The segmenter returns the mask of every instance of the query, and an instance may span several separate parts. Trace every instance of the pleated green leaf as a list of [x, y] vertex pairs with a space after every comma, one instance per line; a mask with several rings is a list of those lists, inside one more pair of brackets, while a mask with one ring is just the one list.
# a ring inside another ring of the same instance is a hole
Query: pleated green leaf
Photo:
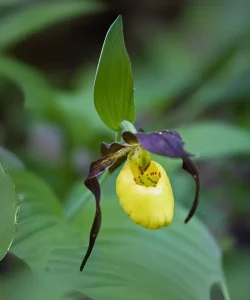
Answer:
[[[94, 203], [90, 201], [85, 202], [80, 214], [71, 221], [67, 221], [58, 201], [48, 187], [42, 181], [30, 174], [19, 171], [12, 175], [14, 179], [18, 193], [23, 196], [22, 214], [20, 216], [19, 232], [15, 240], [12, 251], [19, 257], [23, 258], [34, 269], [45, 269], [58, 280], [64, 292], [69, 293], [76, 291], [94, 300], [153, 300], [177, 299], [194, 300], [210, 300], [210, 295], [212, 284], [217, 283], [225, 289], [223, 293], [227, 295], [221, 261], [221, 252], [215, 241], [203, 224], [194, 217], [189, 224], [183, 224], [187, 211], [176, 203], [175, 221], [168, 227], [158, 230], [147, 230], [133, 223], [121, 208], [115, 195], [103, 195], [102, 203], [103, 219], [102, 227], [93, 252], [83, 272], [79, 272], [79, 266], [87, 248], [90, 228], [92, 223], [94, 212]], [[82, 184], [82, 190], [77, 187], [70, 196], [76, 199], [81, 196], [85, 189]], [[113, 176], [110, 178], [114, 184]], [[225, 295], [224, 299], [230, 299]]]
[[[102, 203], [103, 213], [103, 225], [92, 255], [83, 272], [82, 278], [78, 278], [78, 285], [82, 282], [84, 291], [95, 300], [113, 300], [117, 299], [122, 300], [128, 299], [135, 300], [143, 300], [160, 299], [210, 300], [210, 291], [213, 284], [218, 283], [224, 287], [224, 277], [221, 264], [221, 252], [215, 241], [203, 224], [195, 218], [191, 220], [189, 224], [183, 224], [187, 211], [177, 204], [174, 221], [171, 226], [158, 230], [147, 230], [133, 223], [120, 207], [116, 197], [104, 198]], [[93, 215], [93, 204], [86, 205], [82, 215], [77, 218], [76, 223], [82, 231], [82, 239], [77, 243], [72, 244], [71, 253], [75, 254], [70, 256], [64, 245], [54, 250], [48, 264], [52, 267], [54, 272], [65, 274], [71, 272], [78, 267], [87, 246], [88, 240], [87, 234], [90, 227]]]
[[12, 181], [9, 176], [0, 164], [0, 262], [6, 254], [11, 244], [15, 234], [17, 212], [18, 208], [14, 185]]

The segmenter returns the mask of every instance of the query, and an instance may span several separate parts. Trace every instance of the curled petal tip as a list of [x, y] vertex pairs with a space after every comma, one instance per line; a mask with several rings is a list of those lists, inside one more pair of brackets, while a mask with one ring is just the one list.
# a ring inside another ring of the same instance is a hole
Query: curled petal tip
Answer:
[[194, 200], [191, 208], [188, 215], [185, 220], [184, 223], [187, 224], [191, 219], [194, 215], [197, 209], [199, 202], [200, 181], [199, 172], [197, 167], [193, 161], [188, 157], [187, 157], [183, 159], [183, 169], [193, 176], [194, 179], [196, 184], [196, 188]]
[[130, 147], [124, 146], [117, 143], [113, 144], [107, 144], [103, 143], [102, 148], [104, 152], [106, 151], [110, 153], [91, 163], [89, 173], [87, 178], [84, 183], [87, 188], [92, 192], [95, 197], [96, 209], [95, 215], [90, 234], [89, 239], [89, 244], [87, 250], [80, 267], [80, 271], [82, 271], [86, 264], [91, 254], [95, 244], [96, 239], [98, 235], [101, 225], [101, 206], [100, 208], [101, 191], [99, 183], [97, 177], [104, 171], [120, 164], [130, 151]]

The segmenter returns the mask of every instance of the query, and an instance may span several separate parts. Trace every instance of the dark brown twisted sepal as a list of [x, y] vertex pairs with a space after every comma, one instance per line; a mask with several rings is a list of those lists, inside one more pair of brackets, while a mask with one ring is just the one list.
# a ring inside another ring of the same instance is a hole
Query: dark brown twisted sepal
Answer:
[[82, 271], [87, 262], [87, 261], [91, 254], [95, 244], [97, 236], [99, 232], [101, 225], [101, 206], [100, 208], [101, 192], [100, 185], [97, 178], [101, 173], [115, 165], [117, 161], [125, 156], [125, 159], [132, 147], [117, 147], [116, 152], [108, 154], [95, 161], [90, 164], [90, 168], [88, 176], [84, 183], [87, 188], [92, 192], [95, 198], [96, 207], [96, 211], [89, 238], [89, 243], [87, 251], [80, 267], [80, 271]]
[[196, 188], [194, 200], [191, 208], [188, 215], [185, 220], [185, 223], [188, 223], [195, 213], [198, 206], [199, 200], [200, 182], [199, 171], [197, 167], [193, 161], [188, 157], [184, 157], [186, 158], [183, 158], [183, 169], [193, 176], [194, 179], [196, 184]]
[[121, 143], [116, 142], [112, 143], [108, 143], [102, 142], [101, 145], [101, 152], [103, 156], [110, 154], [112, 154], [118, 152], [118, 151], [127, 147], [128, 146]]
[[95, 198], [96, 206], [96, 210], [95, 215], [90, 234], [89, 239], [89, 243], [87, 251], [84, 257], [80, 267], [80, 271], [82, 271], [86, 264], [88, 259], [90, 256], [92, 252], [98, 234], [101, 226], [101, 210], [100, 206], [101, 192], [100, 185], [97, 178], [93, 176], [93, 178], [85, 180], [85, 184], [88, 189], [94, 194]]
[[117, 169], [125, 161], [127, 157], [127, 155], [132, 148], [128, 145], [123, 145], [125, 144], [115, 142], [110, 144], [106, 143], [103, 142], [101, 145], [101, 151], [102, 155], [106, 155], [113, 154], [119, 151], [122, 155], [119, 156], [113, 165], [109, 168], [109, 172], [111, 173]]

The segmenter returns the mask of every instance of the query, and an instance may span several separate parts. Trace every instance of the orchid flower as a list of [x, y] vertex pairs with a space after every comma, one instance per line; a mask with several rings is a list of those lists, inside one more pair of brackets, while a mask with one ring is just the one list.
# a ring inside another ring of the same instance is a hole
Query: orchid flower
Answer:
[[191, 174], [195, 180], [196, 184], [196, 190], [193, 203], [189, 212], [185, 220], [185, 224], [191, 219], [195, 212], [198, 204], [200, 184], [199, 179], [199, 173], [195, 163], [190, 159], [193, 155], [185, 151], [184, 147], [184, 143], [180, 135], [177, 131], [163, 130], [150, 133], [145, 133], [142, 129], [138, 132], [124, 131], [122, 134], [123, 143], [115, 142], [110, 144], [102, 143], [101, 148], [102, 157], [91, 163], [89, 173], [85, 182], [86, 187], [95, 195], [96, 211], [89, 238], [89, 245], [86, 253], [81, 265], [80, 270], [82, 271], [92, 251], [101, 226], [101, 208], [100, 204], [101, 196], [101, 188], [97, 177], [106, 170], [112, 171], [124, 163], [116, 181], [116, 192], [122, 208], [131, 219], [133, 221], [139, 225], [149, 229], [158, 229], [167, 226], [172, 222], [174, 215], [174, 200], [172, 188], [167, 173], [161, 165], [151, 159], [150, 153], [152, 153], [172, 158], [181, 158], [183, 162], [183, 169]]

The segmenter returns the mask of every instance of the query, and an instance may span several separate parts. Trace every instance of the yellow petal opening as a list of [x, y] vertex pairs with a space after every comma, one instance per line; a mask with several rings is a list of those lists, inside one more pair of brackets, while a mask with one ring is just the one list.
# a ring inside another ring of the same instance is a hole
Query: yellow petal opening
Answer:
[[[116, 185], [116, 191], [122, 207], [134, 222], [148, 229], [157, 229], [168, 225], [172, 222], [174, 210], [174, 201], [172, 189], [167, 174], [160, 164], [152, 160], [144, 173], [137, 176], [143, 176], [143, 179], [135, 178], [131, 169], [131, 164], [128, 159], [117, 178]], [[144, 182], [148, 177], [148, 181]]]

